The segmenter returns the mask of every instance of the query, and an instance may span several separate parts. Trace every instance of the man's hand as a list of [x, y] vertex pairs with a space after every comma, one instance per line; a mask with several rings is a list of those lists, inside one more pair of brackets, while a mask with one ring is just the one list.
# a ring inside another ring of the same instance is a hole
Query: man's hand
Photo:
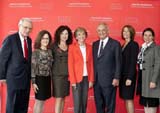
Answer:
[[127, 79], [125, 84], [127, 85], [125, 86], [130, 86], [132, 82], [130, 79]]
[[119, 79], [113, 79], [112, 84], [114, 87], [117, 86], [119, 86]]
[[0, 83], [6, 83], [6, 79], [2, 79], [4, 80], [0, 80]]

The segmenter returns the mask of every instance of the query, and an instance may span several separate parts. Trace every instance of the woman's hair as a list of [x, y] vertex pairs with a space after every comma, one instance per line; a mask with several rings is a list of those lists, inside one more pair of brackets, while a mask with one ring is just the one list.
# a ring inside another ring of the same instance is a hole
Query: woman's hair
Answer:
[[153, 37], [155, 37], [155, 34], [153, 29], [151, 28], [145, 28], [142, 33], [142, 36], [144, 36], [144, 34], [146, 31], [150, 31], [151, 32]]
[[54, 37], [54, 44], [58, 45], [59, 43], [60, 45], [60, 37], [61, 33], [65, 30], [67, 30], [68, 34], [68, 38], [66, 42], [67, 45], [71, 44], [73, 39], [72, 35], [72, 31], [71, 30], [68, 26], [64, 25], [62, 25], [58, 27], [55, 32]]
[[41, 41], [44, 35], [47, 34], [48, 34], [49, 38], [49, 43], [47, 47], [47, 48], [51, 48], [52, 38], [51, 34], [46, 30], [41, 30], [38, 34], [35, 41], [34, 45], [34, 49], [40, 49], [41, 45]]
[[81, 27], [79, 27], [75, 29], [77, 30], [74, 31], [74, 37], [76, 38], [77, 37], [77, 33], [80, 32], [84, 32], [87, 38], [88, 34], [85, 28]]
[[134, 40], [135, 34], [135, 29], [130, 25], [127, 25], [123, 26], [121, 33], [122, 40], [123, 38], [124, 40], [123, 33], [124, 29], [127, 28], [128, 28], [128, 30], [130, 33], [130, 39], [133, 40]]

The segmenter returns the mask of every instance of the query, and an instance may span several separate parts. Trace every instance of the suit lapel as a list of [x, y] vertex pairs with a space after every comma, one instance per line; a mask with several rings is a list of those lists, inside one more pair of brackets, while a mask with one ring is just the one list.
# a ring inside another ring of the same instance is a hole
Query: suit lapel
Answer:
[[148, 46], [144, 52], [145, 53], [146, 53], [152, 48], [156, 45], [155, 44], [154, 41], [149, 47]]
[[[132, 39], [126, 46], [127, 47], [124, 47], [123, 51], [122, 49], [122, 53], [125, 53], [126, 50], [127, 52], [129, 47], [130, 48], [131, 43], [133, 43]], [[123, 46], [121, 47], [123, 48]]]
[[86, 61], [88, 61], [89, 55], [90, 49], [89, 51], [89, 46], [90, 45], [86, 44]]
[[100, 41], [99, 39], [99, 41], [95, 43], [95, 49], [94, 47], [95, 51], [94, 49], [95, 53], [94, 53], [96, 57], [97, 59], [98, 57], [98, 52]]
[[20, 54], [23, 58], [24, 57], [23, 54], [22, 46], [20, 38], [18, 32], [16, 38], [16, 43]]
[[[108, 53], [105, 51], [108, 51], [110, 47], [111, 41], [110, 37], [108, 40], [108, 41], [105, 46], [102, 52], [102, 54], [97, 58], [102, 58], [100, 57], [104, 56], [104, 54]], [[99, 46], [98, 45], [98, 47], [99, 47]], [[97, 53], [98, 53], [98, 52], [97, 51]]]
[[78, 57], [79, 55], [82, 61], [83, 59], [82, 53], [78, 44], [78, 43], [75, 44], [76, 48], [75, 47], [76, 51], [76, 52], [78, 55]]

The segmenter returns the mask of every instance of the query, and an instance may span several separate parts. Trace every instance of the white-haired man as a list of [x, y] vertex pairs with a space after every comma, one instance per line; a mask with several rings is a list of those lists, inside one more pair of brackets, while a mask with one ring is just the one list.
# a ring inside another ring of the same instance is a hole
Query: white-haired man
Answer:
[[0, 67], [1, 65], [0, 72], [0, 78], [1, 82], [4, 82], [6, 79], [7, 89], [7, 98], [6, 113], [27, 113], [28, 109], [29, 97], [30, 89], [31, 69], [31, 51], [32, 53], [31, 44], [31, 40], [29, 37], [29, 33], [31, 32], [32, 28], [32, 22], [30, 19], [26, 18], [22, 18], [19, 22], [18, 27], [19, 28], [18, 32], [15, 33], [8, 36], [3, 42], [2, 47], [0, 51]]

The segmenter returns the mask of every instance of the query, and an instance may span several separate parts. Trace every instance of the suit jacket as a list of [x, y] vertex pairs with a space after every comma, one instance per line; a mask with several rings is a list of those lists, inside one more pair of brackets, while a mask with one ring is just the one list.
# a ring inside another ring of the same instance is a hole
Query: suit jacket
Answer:
[[139, 47], [137, 42], [133, 41], [130, 41], [123, 50], [122, 53], [122, 76], [128, 78], [126, 79], [135, 80], [136, 78], [136, 72], [137, 56], [139, 51]]
[[25, 59], [23, 55], [23, 52], [19, 35], [18, 32], [7, 37], [4, 41], [2, 45], [2, 47], [0, 53], [0, 67], [1, 65], [0, 72], [0, 79], [6, 79], [7, 85], [8, 88], [15, 89], [25, 89], [29, 87], [30, 86], [31, 72], [31, 51], [32, 53], [31, 44], [31, 40], [28, 36], [27, 38], [28, 48], [28, 60]]
[[93, 50], [94, 64], [94, 68], [95, 82], [100, 82], [98, 83], [102, 86], [111, 86], [112, 84], [112, 82], [114, 78], [118, 79], [120, 78], [121, 70], [121, 62], [122, 58], [121, 47], [119, 42], [111, 38], [110, 37], [107, 43], [104, 48], [102, 53], [101, 56], [98, 56], [98, 52], [100, 41], [100, 40], [97, 41], [93, 43]]
[[[69, 46], [68, 59], [68, 63], [69, 75], [69, 79], [72, 85], [73, 84], [78, 83], [82, 81], [83, 75], [83, 67], [84, 63], [83, 58], [79, 45], [77, 43], [73, 43], [73, 44]], [[87, 68], [88, 76], [88, 80], [92, 82], [94, 81], [93, 68], [93, 61], [92, 50], [92, 46], [88, 44], [86, 44], [86, 56]]]

